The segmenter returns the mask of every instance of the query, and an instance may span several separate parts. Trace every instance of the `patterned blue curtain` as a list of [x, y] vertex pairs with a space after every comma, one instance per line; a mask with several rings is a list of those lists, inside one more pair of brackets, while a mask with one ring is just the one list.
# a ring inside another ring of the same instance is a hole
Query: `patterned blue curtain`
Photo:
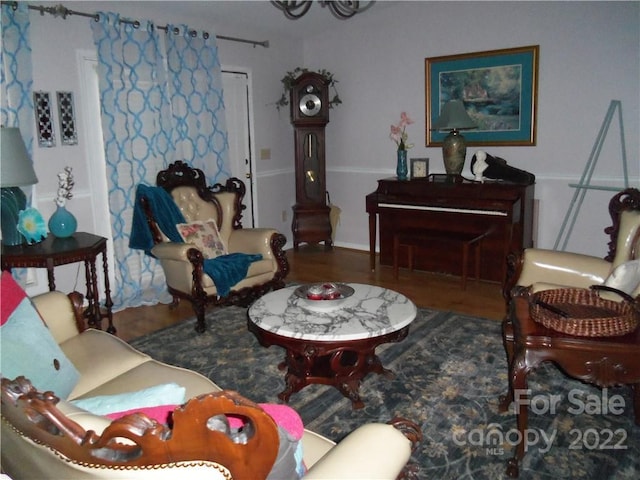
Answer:
[[33, 88], [29, 14], [28, 5], [19, 1], [15, 10], [13, 5], [1, 4], [1, 33], [2, 43], [0, 51], [0, 77], [1, 125], [8, 127], [19, 127], [29, 153], [31, 156], [33, 151], [33, 133], [34, 117], [32, 93]]
[[230, 177], [228, 157], [228, 141], [224, 110], [221, 66], [219, 61], [215, 36], [191, 30], [185, 25], [168, 25], [166, 36], [170, 99], [174, 124], [174, 140], [178, 157], [193, 166], [202, 169], [207, 177], [209, 185]]
[[[7, 127], [18, 127], [28, 150], [29, 155], [33, 160], [33, 140], [34, 112], [32, 95], [33, 87], [29, 13], [27, 4], [20, 2], [15, 5], [5, 4], [0, 5], [1, 28], [0, 35], [1, 40], [0, 51], [0, 125]], [[13, 269], [12, 273], [23, 287], [26, 283], [26, 269]], [[34, 189], [30, 187], [26, 192], [29, 206], [32, 198], [29, 193]]]
[[141, 22], [140, 27], [121, 21], [119, 15], [112, 13], [100, 13], [98, 22], [90, 21], [98, 56], [102, 120], [115, 262], [114, 311], [122, 308], [170, 301], [164, 276], [157, 261], [141, 252], [128, 247], [136, 188], [139, 183], [154, 185], [157, 172], [176, 160], [183, 160], [203, 170], [210, 183], [229, 176], [227, 156], [228, 146], [223, 107], [220, 66], [214, 36], [208, 40], [197, 34], [192, 36], [186, 27], [171, 27], [162, 35], [152, 22]]
[[156, 260], [128, 246], [132, 220], [136, 186], [140, 183], [154, 185], [157, 172], [173, 161], [174, 153], [172, 142], [171, 114], [166, 89], [166, 78], [159, 36], [156, 27], [148, 21], [137, 28], [128, 23], [121, 22], [118, 14], [100, 13], [98, 22], [90, 21], [97, 50], [102, 124], [108, 185], [115, 267], [115, 282], [113, 294], [114, 310], [169, 300], [164, 276]]

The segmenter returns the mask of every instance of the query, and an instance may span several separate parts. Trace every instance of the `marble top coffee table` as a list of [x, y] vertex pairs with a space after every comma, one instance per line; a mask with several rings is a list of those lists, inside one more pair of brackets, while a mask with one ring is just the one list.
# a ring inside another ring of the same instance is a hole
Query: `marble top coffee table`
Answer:
[[285, 360], [278, 366], [282, 370], [286, 369], [285, 382], [287, 387], [277, 396], [286, 403], [292, 394], [311, 384], [333, 385], [345, 396], [351, 400], [353, 408], [362, 408], [364, 404], [358, 392], [361, 380], [370, 372], [392, 377], [393, 373], [383, 367], [374, 349], [381, 344], [400, 341], [406, 337], [417, 312], [416, 306], [405, 296], [389, 289], [363, 284], [347, 284], [355, 290], [353, 294], [336, 307], [325, 307], [294, 295], [295, 287], [289, 287], [266, 294], [255, 302], [248, 311], [248, 327], [263, 346], [277, 345], [286, 349]]

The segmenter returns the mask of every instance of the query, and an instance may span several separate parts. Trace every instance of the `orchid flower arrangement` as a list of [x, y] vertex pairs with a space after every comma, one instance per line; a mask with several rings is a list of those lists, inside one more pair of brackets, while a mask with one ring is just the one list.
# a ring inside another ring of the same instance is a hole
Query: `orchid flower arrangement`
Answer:
[[72, 168], [67, 165], [62, 172], [58, 173], [58, 187], [57, 194], [55, 200], [56, 205], [60, 207], [64, 207], [66, 203], [66, 200], [71, 199], [73, 196], [71, 191], [74, 185], [74, 181], [72, 173]]
[[400, 121], [397, 125], [391, 125], [390, 132], [390, 137], [397, 145], [399, 150], [408, 150], [415, 145], [408, 143], [408, 135], [406, 132], [406, 126], [415, 123], [406, 113], [402, 111]]

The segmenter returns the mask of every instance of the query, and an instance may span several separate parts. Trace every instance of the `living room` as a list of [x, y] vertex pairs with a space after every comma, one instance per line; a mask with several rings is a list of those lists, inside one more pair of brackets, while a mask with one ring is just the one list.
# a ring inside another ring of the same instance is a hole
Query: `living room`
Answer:
[[[444, 173], [441, 147], [425, 147], [425, 58], [532, 45], [540, 45], [535, 146], [488, 146], [485, 151], [536, 175], [535, 197], [537, 204], [534, 245], [544, 248], [552, 248], [573, 193], [587, 163], [611, 100], [621, 100], [630, 185], [637, 185], [640, 174], [639, 101], [637, 93], [639, 33], [637, 2], [377, 2], [371, 9], [349, 20], [340, 21], [316, 4], [302, 20], [290, 20], [267, 2], [73, 2], [68, 7], [82, 12], [113, 11], [134, 19], [151, 19], [159, 25], [183, 23], [223, 35], [270, 42], [268, 48], [221, 40], [218, 45], [222, 66], [250, 72], [253, 136], [252, 140], [256, 226], [272, 226], [285, 234], [291, 247], [291, 207], [295, 202], [293, 158], [293, 131], [287, 108], [277, 109], [275, 103], [282, 94], [282, 77], [294, 68], [327, 69], [335, 75], [342, 104], [331, 110], [326, 132], [327, 186], [332, 202], [342, 209], [335, 240], [336, 246], [368, 251], [368, 227], [363, 198], [375, 190], [378, 179], [395, 175], [395, 145], [388, 137], [389, 128], [404, 110], [415, 122], [406, 129], [413, 147], [408, 156], [430, 158], [430, 173]], [[67, 203], [78, 219], [78, 230], [109, 237], [109, 226], [93, 213], [95, 192], [89, 138], [91, 123], [86, 120], [80, 64], [94, 49], [88, 18], [71, 16], [65, 20], [30, 11], [34, 91], [71, 91], [75, 95], [79, 145], [48, 148], [34, 147], [33, 160], [39, 183], [35, 186], [33, 203], [47, 219], [55, 210], [56, 174], [71, 165], [75, 177], [74, 198]], [[611, 193], [589, 189], [566, 249], [601, 256], [606, 253], [601, 231], [611, 222], [604, 207]], [[614, 118], [593, 174], [592, 184], [623, 186], [619, 124]], [[62, 291], [70, 291], [77, 282], [78, 272], [76, 266], [62, 266], [56, 269], [56, 283]], [[36, 283], [28, 286], [29, 293], [40, 293], [48, 288], [44, 271], [37, 270]], [[470, 145], [463, 175], [471, 178], [468, 161], [477, 148]], [[260, 24], [247, 24], [255, 15], [266, 19]], [[272, 17], [281, 22], [279, 31], [267, 30], [267, 25], [278, 24]], [[269, 159], [258, 158], [262, 150], [269, 151]]]
[[[305, 20], [288, 20], [269, 2], [83, 2], [65, 4], [81, 12], [111, 11], [133, 19], [151, 19], [159, 25], [183, 23], [215, 34], [269, 43], [268, 47], [218, 39], [222, 69], [241, 72], [249, 77], [251, 170], [256, 184], [251, 204], [255, 226], [275, 228], [287, 236], [286, 248], [292, 248], [291, 207], [295, 202], [293, 129], [287, 108], [276, 108], [285, 74], [298, 66], [332, 71], [343, 103], [332, 110], [327, 129], [327, 187], [333, 203], [342, 209], [334, 244], [347, 255], [338, 257], [339, 267], [366, 278], [369, 232], [364, 197], [375, 190], [378, 179], [395, 176], [396, 146], [389, 138], [389, 128], [405, 111], [415, 122], [407, 126], [412, 158], [430, 158], [430, 173], [444, 173], [441, 147], [425, 146], [425, 58], [536, 45], [540, 54], [535, 103], [535, 143], [530, 146], [486, 146], [486, 151], [536, 176], [534, 245], [552, 249], [575, 188], [591, 155], [612, 99], [620, 102], [622, 123], [615, 117], [600, 151], [591, 183], [617, 189], [640, 184], [640, 99], [637, 92], [640, 67], [639, 2], [376, 2], [371, 9], [342, 22], [315, 1]], [[365, 408], [354, 409], [343, 393], [326, 385], [310, 385], [291, 396], [291, 405], [303, 415], [306, 428], [336, 440], [363, 424], [387, 420], [398, 414], [418, 423], [426, 436], [414, 454], [413, 478], [503, 478], [507, 459], [524, 443], [508, 436], [520, 434], [514, 409], [501, 410], [500, 396], [506, 392], [513, 363], [507, 361], [502, 327], [469, 302], [459, 311], [421, 301], [409, 333], [377, 351], [382, 363], [397, 375], [368, 375], [359, 388]], [[33, 190], [33, 204], [47, 220], [55, 210], [59, 172], [69, 165], [74, 173], [73, 196], [66, 204], [78, 219], [78, 230], [111, 238], [111, 226], [100, 200], [103, 180], [94, 151], [102, 148], [97, 103], [88, 99], [98, 88], [87, 81], [96, 56], [89, 17], [72, 15], [65, 19], [30, 11], [34, 92], [71, 92], [75, 101], [78, 144], [33, 148], [34, 167], [39, 180]], [[210, 390], [210, 381], [238, 391], [256, 401], [277, 402], [276, 394], [287, 386], [280, 348], [263, 348], [247, 330], [246, 308], [209, 309], [205, 333], [195, 333], [192, 322], [183, 322], [131, 341], [132, 351], [115, 337], [94, 330], [87, 337], [105, 337], [115, 349], [81, 345], [76, 351], [88, 384], [112, 377], [91, 374], [96, 370], [127, 370], [117, 353], [125, 350], [140, 363], [169, 362], [210, 378], [199, 386]], [[608, 394], [627, 405], [622, 415], [584, 414], [551, 415], [531, 413], [527, 433], [554, 433], [548, 444], [533, 445], [521, 465], [521, 478], [612, 478], [637, 475], [639, 434], [632, 415], [639, 394], [626, 387], [596, 388], [569, 378], [554, 366], [542, 366], [530, 383], [543, 402], [570, 391], [603, 402]], [[604, 230], [612, 222], [606, 209], [612, 190], [589, 189], [566, 250], [593, 255], [601, 264], [609, 246]], [[458, 279], [415, 281], [409, 272], [401, 271], [403, 284], [424, 291], [466, 302]], [[84, 289], [84, 270], [77, 265], [56, 266], [56, 287], [63, 292]], [[146, 377], [141, 369], [134, 377], [120, 376], [118, 388], [128, 393], [134, 384], [165, 381], [163, 368]], [[27, 294], [34, 295], [49, 290], [45, 270], [27, 271]], [[628, 370], [637, 371], [636, 341], [612, 352], [633, 364]], [[499, 298], [499, 283], [469, 283], [477, 303], [485, 290]], [[384, 441], [364, 453], [365, 462], [390, 456]], [[385, 281], [373, 287], [395, 289], [390, 266], [376, 271]], [[77, 341], [70, 310], [65, 303], [65, 334]], [[84, 388], [85, 392], [114, 393], [109, 381]], [[114, 256], [108, 245], [112, 288], [117, 285]], [[470, 156], [479, 147], [471, 145], [462, 175], [471, 179]], [[616, 448], [607, 448], [605, 434], [618, 434]], [[364, 268], [349, 260], [352, 253], [364, 257]], [[308, 265], [328, 254], [313, 250]], [[313, 270], [320, 280], [332, 266]], [[429, 297], [420, 292], [403, 305]], [[625, 172], [622, 157], [631, 159]], [[46, 309], [55, 318], [58, 309]]]

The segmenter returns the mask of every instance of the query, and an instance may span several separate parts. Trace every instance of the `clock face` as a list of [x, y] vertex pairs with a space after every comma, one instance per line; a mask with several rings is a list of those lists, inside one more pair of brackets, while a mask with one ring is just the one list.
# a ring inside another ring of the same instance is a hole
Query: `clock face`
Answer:
[[429, 164], [429, 160], [426, 158], [411, 159], [411, 178], [423, 178], [428, 176]]
[[302, 114], [306, 116], [311, 117], [316, 115], [320, 112], [322, 105], [321, 99], [314, 93], [306, 93], [300, 100], [299, 104], [299, 108]]
[[290, 91], [290, 110], [292, 123], [297, 126], [320, 125], [326, 124], [329, 120], [329, 111], [328, 113], [329, 101], [327, 87], [327, 82], [323, 75], [307, 72], [296, 79], [292, 85]]

